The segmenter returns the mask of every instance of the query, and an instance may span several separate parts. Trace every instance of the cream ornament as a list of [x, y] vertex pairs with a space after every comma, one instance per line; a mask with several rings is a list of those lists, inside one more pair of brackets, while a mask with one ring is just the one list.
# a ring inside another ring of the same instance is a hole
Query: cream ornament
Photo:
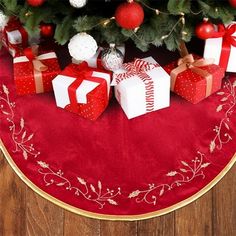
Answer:
[[69, 0], [69, 1], [71, 5], [72, 6], [76, 8], [80, 8], [84, 7], [87, 3], [87, 0]]
[[10, 17], [6, 16], [0, 9], [0, 31], [4, 29], [8, 22], [9, 18]]
[[95, 55], [98, 48], [97, 43], [94, 38], [90, 35], [86, 33], [82, 32], [84, 33], [79, 33], [72, 37], [68, 45], [69, 52], [70, 54], [75, 60], [82, 61], [89, 59]]

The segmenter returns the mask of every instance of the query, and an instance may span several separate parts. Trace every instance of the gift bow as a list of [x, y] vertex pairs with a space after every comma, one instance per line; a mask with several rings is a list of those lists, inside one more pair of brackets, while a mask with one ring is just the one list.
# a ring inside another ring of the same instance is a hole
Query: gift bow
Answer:
[[48, 67], [44, 64], [42, 63], [38, 57], [38, 50], [39, 46], [37, 45], [32, 45], [34, 46], [24, 49], [24, 54], [30, 62], [32, 62], [34, 69], [35, 70], [39, 72], [42, 72], [48, 70]]
[[214, 32], [213, 33], [210, 38], [218, 38], [222, 37], [222, 47], [219, 64], [222, 68], [227, 69], [228, 64], [230, 55], [231, 46], [236, 47], [236, 36], [232, 35], [235, 33], [236, 33], [236, 24], [231, 24], [226, 27], [222, 24], [219, 24], [218, 27], [218, 31]]
[[171, 78], [171, 91], [174, 91], [175, 86], [177, 77], [182, 72], [188, 69], [189, 69], [195, 73], [205, 78], [206, 78], [207, 85], [206, 88], [206, 96], [208, 96], [211, 94], [212, 88], [212, 83], [213, 79], [211, 74], [205, 70], [204, 70], [198, 67], [208, 66], [214, 63], [214, 59], [202, 59], [194, 60], [193, 56], [192, 54], [188, 54], [188, 55], [184, 57], [179, 59], [177, 65], [179, 66], [170, 72], [172, 73], [170, 74]]
[[143, 76], [145, 74], [147, 77], [146, 72], [147, 72], [159, 66], [160, 65], [152, 63], [145, 61], [141, 59], [135, 59], [134, 62], [127, 63], [123, 64], [123, 68], [127, 71], [126, 72], [117, 74], [114, 75], [117, 83], [118, 84], [123, 80], [131, 77], [135, 75], [139, 76]]
[[212, 33], [211, 37], [209, 38], [216, 38], [223, 37], [225, 41], [226, 41], [235, 47], [236, 47], [236, 36], [233, 36], [233, 35], [236, 31], [236, 24], [231, 24], [226, 27], [222, 24], [219, 24], [218, 27], [218, 31]]

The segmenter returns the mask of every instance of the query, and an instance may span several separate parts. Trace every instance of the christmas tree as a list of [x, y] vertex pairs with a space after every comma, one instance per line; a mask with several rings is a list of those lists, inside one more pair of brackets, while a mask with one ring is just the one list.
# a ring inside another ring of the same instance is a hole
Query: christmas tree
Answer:
[[[235, 19], [236, 11], [236, 0], [221, 1], [217, 0], [142, 0], [41, 0], [0, 0], [0, 8], [3, 15], [19, 17], [20, 21], [24, 24], [30, 34], [43, 30], [44, 34], [53, 34], [55, 41], [62, 45], [66, 44], [72, 37], [79, 32], [85, 32], [91, 35], [99, 43], [111, 43], [120, 44], [130, 39], [135, 43], [136, 47], [143, 51], [147, 51], [150, 45], [160, 46], [164, 44], [168, 50], [173, 50], [178, 49], [181, 41], [189, 42], [196, 32], [199, 38], [205, 38], [209, 36], [214, 29], [213, 24], [228, 23]], [[202, 20], [208, 17], [208, 22]]]

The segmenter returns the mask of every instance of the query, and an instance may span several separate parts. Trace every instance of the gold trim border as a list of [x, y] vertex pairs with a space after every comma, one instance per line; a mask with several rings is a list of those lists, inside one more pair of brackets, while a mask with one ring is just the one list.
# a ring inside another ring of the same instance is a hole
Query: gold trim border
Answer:
[[21, 171], [15, 163], [4, 145], [2, 140], [0, 138], [0, 147], [7, 161], [12, 168], [15, 172], [25, 184], [42, 197], [55, 204], [63, 208], [76, 214], [95, 219], [103, 220], [120, 221], [131, 221], [148, 219], [166, 214], [185, 206], [192, 202], [196, 200], [211, 189], [215, 185], [221, 180], [232, 167], [236, 161], [236, 152], [229, 162], [225, 167], [212, 181], [199, 191], [190, 197], [182, 201], [164, 209], [156, 211], [150, 213], [135, 215], [113, 215], [94, 213], [77, 208], [61, 201], [45, 192], [38, 187], [27, 178]]

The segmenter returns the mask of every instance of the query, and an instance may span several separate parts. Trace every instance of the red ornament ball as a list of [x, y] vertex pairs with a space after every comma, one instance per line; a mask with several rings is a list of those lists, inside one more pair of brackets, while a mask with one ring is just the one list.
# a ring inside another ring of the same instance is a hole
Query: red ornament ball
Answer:
[[40, 32], [43, 37], [53, 37], [54, 33], [54, 26], [51, 24], [42, 23], [40, 26]]
[[142, 7], [140, 4], [133, 1], [128, 2], [124, 3], [123, 3], [119, 5], [115, 12], [115, 17], [117, 24], [123, 28], [128, 29], [134, 29], [140, 26], [142, 23], [144, 19], [144, 12]]
[[229, 4], [234, 8], [236, 8], [236, 0], [229, 0]]
[[27, 0], [27, 2], [30, 6], [37, 7], [42, 5], [45, 1], [46, 0]]
[[214, 25], [210, 22], [208, 20], [204, 20], [204, 21], [197, 25], [195, 31], [196, 36], [201, 39], [205, 40], [211, 37], [215, 30]]

